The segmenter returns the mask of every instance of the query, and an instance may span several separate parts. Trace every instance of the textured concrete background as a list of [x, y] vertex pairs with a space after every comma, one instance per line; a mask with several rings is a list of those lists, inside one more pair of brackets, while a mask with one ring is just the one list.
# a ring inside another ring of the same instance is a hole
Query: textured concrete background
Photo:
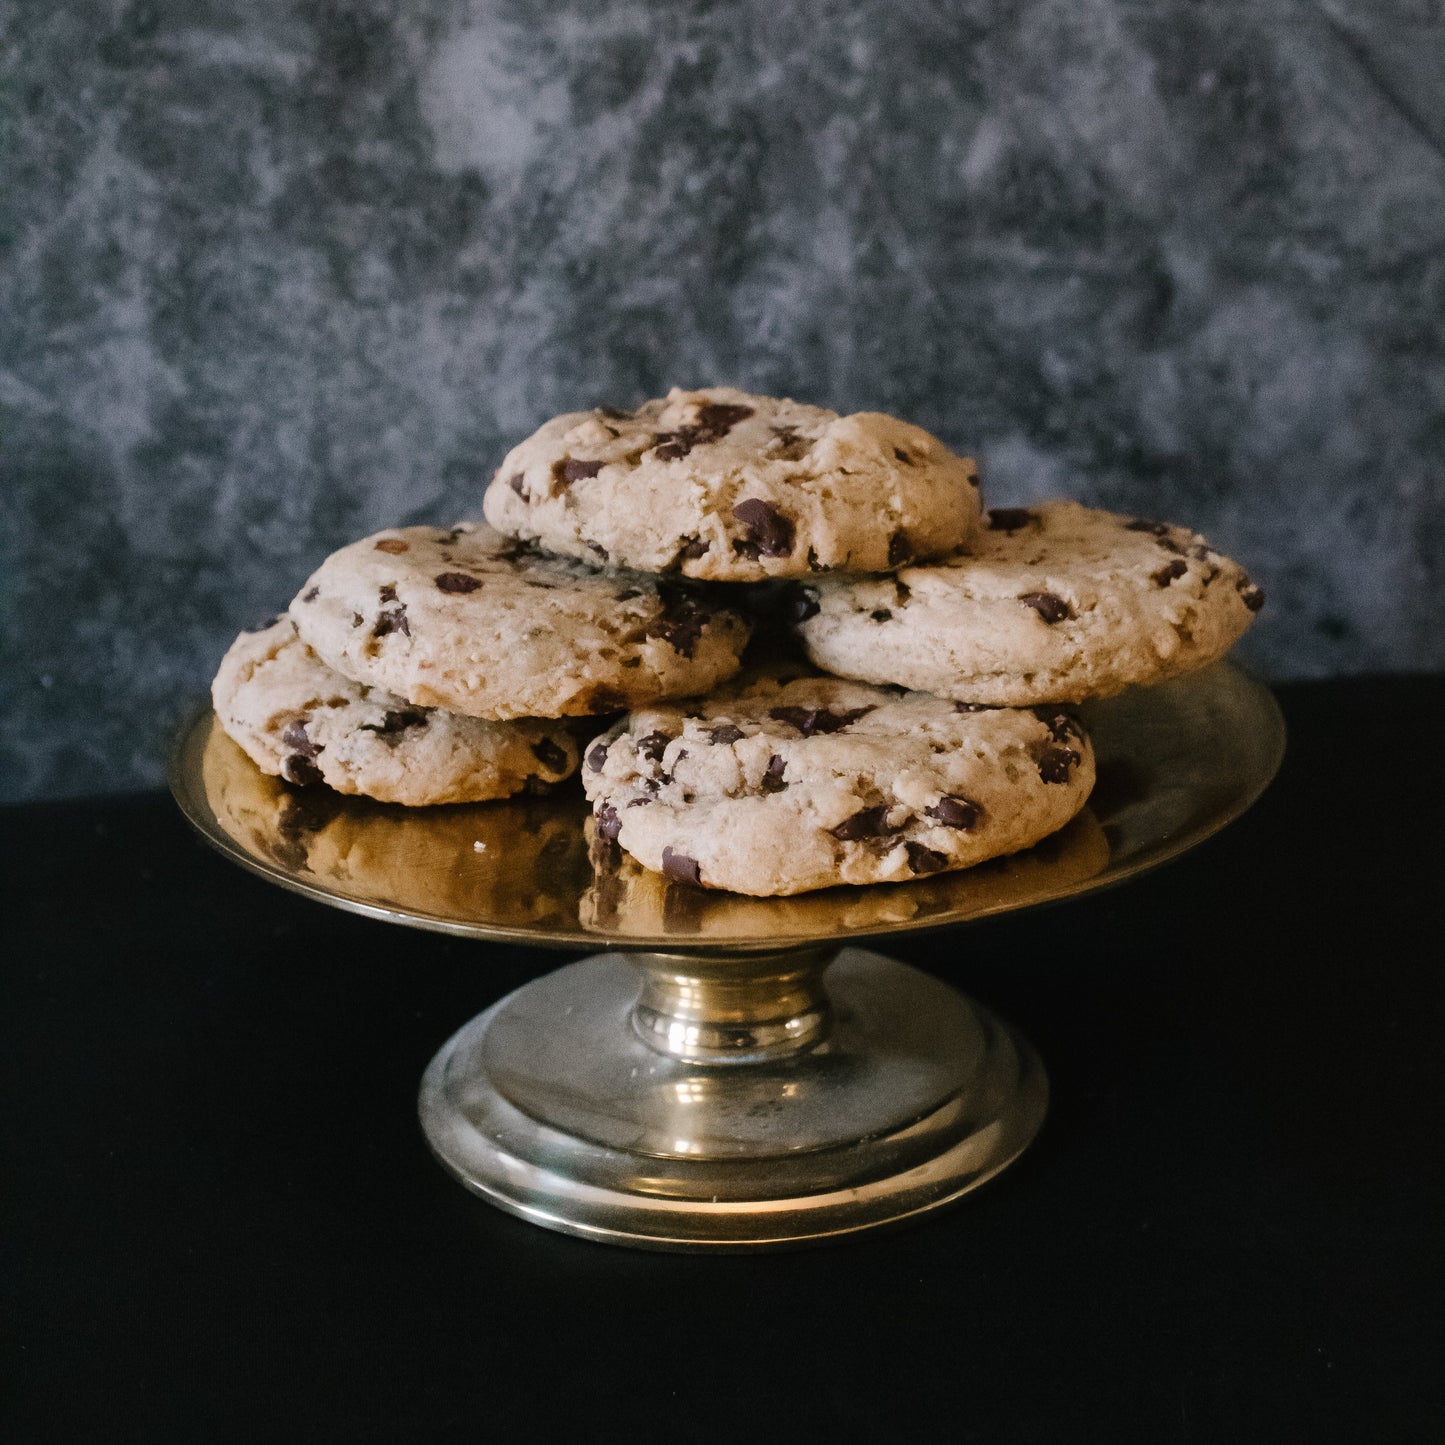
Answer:
[[0, 0], [0, 488], [0, 795], [16, 798], [156, 783], [167, 735], [239, 627], [277, 608], [326, 550], [380, 525], [470, 513], [501, 450], [553, 412], [599, 401], [631, 403], [676, 383], [727, 381], [849, 409], [892, 409], [982, 457], [995, 503], [1059, 493], [1194, 524], [1252, 567], [1271, 599], [1245, 652], [1273, 676], [1445, 665], [1445, 462], [1445, 12], [1438, 0], [1036, 0], [1032, 3], [541, 0], [140, 0]]

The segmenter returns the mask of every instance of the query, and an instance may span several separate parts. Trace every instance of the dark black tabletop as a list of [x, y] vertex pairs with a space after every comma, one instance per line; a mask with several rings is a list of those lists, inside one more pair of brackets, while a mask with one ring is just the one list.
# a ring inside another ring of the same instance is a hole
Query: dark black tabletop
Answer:
[[566, 956], [448, 939], [362, 920], [285, 894], [211, 854], [162, 795], [19, 808], [2, 812], [4, 961], [0, 968], [5, 1363], [0, 1368], [0, 1437], [8, 1441], [413, 1440], [444, 1429], [474, 1438], [808, 1439], [1421, 1441], [1441, 1438], [1445, 1170], [1438, 830], [1445, 792], [1433, 728], [1445, 709], [1445, 679], [1296, 685], [1281, 689], [1292, 740], [1282, 776], [1251, 814], [1187, 858], [1111, 894], [895, 944], [888, 950], [957, 983], [1017, 1023], [1044, 1056], [1055, 1092], [1043, 1134], [1022, 1161], [965, 1203], [913, 1227], [823, 1250], [752, 1258], [649, 1255], [573, 1241], [518, 1222], [466, 1194], [431, 1161], [414, 1117], [416, 1085], [429, 1056], [469, 1015]]

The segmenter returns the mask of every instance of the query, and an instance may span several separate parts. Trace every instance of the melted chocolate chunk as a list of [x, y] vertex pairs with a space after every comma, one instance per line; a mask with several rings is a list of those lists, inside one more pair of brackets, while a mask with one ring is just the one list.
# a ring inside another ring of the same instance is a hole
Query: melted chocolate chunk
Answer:
[[297, 753], [284, 758], [281, 768], [281, 775], [286, 781], [298, 786], [314, 786], [324, 781], [319, 769], [310, 757]]
[[1080, 764], [1081, 756], [1077, 751], [1054, 743], [1039, 749], [1035, 754], [1035, 760], [1042, 780], [1048, 784], [1061, 784], [1068, 781], [1072, 768]]
[[874, 807], [860, 810], [829, 831], [833, 836], [841, 841], [859, 841], [886, 836], [896, 830], [889, 827], [887, 821], [889, 805], [881, 804]]
[[916, 875], [923, 875], [937, 872], [947, 868], [949, 861], [946, 855], [932, 850], [917, 842], [909, 841], [905, 844], [910, 869]]
[[595, 773], [600, 773], [604, 768], [608, 754], [608, 745], [604, 742], [598, 742], [587, 752], [586, 763], [589, 770]]
[[892, 619], [893, 613], [887, 609], [876, 609], [870, 613], [870, 618], [876, 623], [882, 623]]
[[698, 408], [693, 421], [671, 433], [659, 434], [655, 444], [655, 455], [661, 460], [674, 460], [686, 456], [695, 446], [717, 442], [737, 424], [753, 414], [753, 408], [742, 405], [715, 403], [707, 403]]
[[933, 807], [925, 809], [925, 815], [950, 828], [967, 831], [977, 824], [982, 811], [979, 805], [967, 799], [954, 795], [943, 795]]
[[1255, 584], [1246, 581], [1239, 586], [1239, 594], [1247, 609], [1256, 613], [1262, 608], [1265, 602], [1265, 592]]
[[407, 709], [403, 710], [388, 710], [384, 715], [382, 724], [363, 724], [361, 730], [374, 732], [394, 747], [404, 731], [413, 727], [425, 726], [429, 720], [426, 712], [418, 709]]
[[525, 498], [526, 494], [525, 487], [525, 477], [523, 473], [517, 473], [510, 477], [507, 484], [512, 491], [520, 497]]
[[308, 759], [315, 758], [321, 749], [308, 738], [304, 720], [296, 720], [287, 725], [281, 735], [282, 742], [296, 754]]
[[661, 731], [656, 731], [636, 740], [636, 747], [639, 755], [653, 762], [660, 762], [667, 747], [673, 739], [671, 735]]
[[609, 804], [602, 804], [595, 810], [595, 830], [598, 835], [609, 841], [615, 842], [620, 832], [621, 820], [615, 808]]
[[311, 586], [302, 596], [300, 600], [304, 603], [314, 602], [319, 594], [319, 586]]
[[794, 522], [774, 505], [760, 498], [746, 498], [733, 507], [733, 515], [747, 530], [751, 541], [762, 555], [778, 557], [790, 555], [795, 539]]
[[477, 590], [483, 585], [481, 579], [466, 573], [458, 572], [448, 572], [437, 575], [434, 580], [437, 587], [445, 593], [457, 595], [470, 593]]
[[388, 539], [384, 538], [375, 543], [375, 550], [394, 555], [404, 554], [409, 551], [409, 544], [401, 539]]
[[818, 592], [814, 589], [800, 584], [791, 584], [784, 591], [782, 601], [783, 612], [787, 619], [793, 623], [800, 623], [819, 613], [820, 609]]
[[380, 601], [384, 603], [394, 603], [398, 600], [396, 588], [395, 584], [388, 584], [381, 587], [379, 594]]
[[1035, 714], [1049, 729], [1051, 737], [1055, 742], [1066, 743], [1076, 740], [1082, 740], [1084, 735], [1082, 725], [1074, 715], [1061, 709], [1050, 709], [1041, 707], [1034, 709]]
[[709, 550], [709, 541], [693, 537], [681, 547], [678, 554], [679, 558], [687, 560], [696, 560], [707, 554]]
[[1068, 602], [1056, 594], [1041, 591], [1022, 594], [1017, 600], [1035, 611], [1046, 624], [1053, 625], [1064, 620], [1073, 618], [1075, 614]]
[[1036, 514], [1027, 509], [1017, 508], [995, 508], [988, 512], [988, 529], [992, 531], [1003, 531], [1009, 534], [1024, 528], [1036, 520]]
[[1162, 588], [1167, 587], [1175, 580], [1185, 575], [1188, 570], [1187, 563], [1181, 558], [1176, 558], [1151, 574], [1151, 580], [1158, 586]]
[[410, 637], [410, 629], [404, 604], [380, 613], [373, 629], [373, 638], [381, 638], [395, 631]]
[[544, 738], [531, 744], [531, 749], [541, 765], [553, 773], [562, 773], [567, 770], [569, 761], [567, 751], [552, 739]]
[[761, 791], [766, 794], [773, 794], [781, 792], [787, 789], [788, 785], [783, 776], [786, 766], [785, 761], [781, 756], [771, 755], [761, 782]]
[[698, 862], [690, 857], [665, 846], [662, 853], [662, 871], [665, 877], [673, 881], [695, 885], [700, 885], [700, 871]]
[[563, 489], [580, 480], [595, 477], [605, 464], [601, 461], [585, 461], [568, 457], [553, 464], [552, 473], [554, 482], [559, 489]]
[[722, 724], [709, 730], [707, 734], [709, 741], [715, 745], [730, 745], [745, 737], [743, 730], [732, 724]]
[[889, 542], [888, 555], [888, 566], [900, 566], [905, 564], [913, 558], [913, 550], [910, 542], [902, 530], [894, 533]]
[[648, 627], [647, 635], [660, 637], [682, 656], [691, 658], [702, 632], [714, 615], [685, 592], [666, 598], [666, 611]]
[[871, 706], [840, 712], [834, 712], [826, 708], [809, 709], [796, 706], [785, 706], [771, 709], [769, 715], [772, 719], [788, 723], [795, 728], [805, 737], [821, 734], [833, 734], [843, 730], [875, 709]]

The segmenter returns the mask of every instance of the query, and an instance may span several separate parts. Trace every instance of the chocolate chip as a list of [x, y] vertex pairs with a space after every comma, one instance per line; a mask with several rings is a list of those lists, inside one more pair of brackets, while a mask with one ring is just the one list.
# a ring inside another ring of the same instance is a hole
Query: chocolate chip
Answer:
[[909, 841], [905, 843], [910, 870], [916, 875], [924, 875], [940, 871], [948, 867], [949, 860], [946, 855], [932, 850], [917, 842]]
[[398, 632], [409, 637], [411, 634], [404, 604], [381, 612], [373, 629], [373, 637], [380, 638], [394, 632]]
[[388, 584], [381, 587], [379, 594], [380, 601], [384, 603], [394, 603], [398, 600], [396, 588], [395, 584]]
[[700, 869], [697, 861], [685, 855], [665, 846], [662, 853], [662, 871], [665, 877], [673, 881], [695, 885], [700, 885]]
[[406, 541], [399, 539], [381, 539], [375, 543], [375, 550], [394, 555], [404, 554], [409, 551], [409, 545]]
[[1035, 760], [1042, 780], [1048, 784], [1061, 784], [1067, 782], [1070, 776], [1071, 769], [1079, 764], [1081, 757], [1077, 751], [1060, 745], [1047, 745], [1035, 753]]
[[286, 757], [281, 766], [281, 776], [287, 781], [298, 786], [310, 786], [321, 784], [324, 780], [319, 769], [310, 757], [297, 753]]
[[1065, 743], [1082, 739], [1084, 735], [1082, 726], [1076, 717], [1069, 712], [1057, 709], [1037, 708], [1034, 713], [1049, 729], [1051, 737], [1056, 742]]
[[875, 709], [871, 705], [843, 712], [834, 712], [826, 708], [810, 709], [795, 706], [771, 708], [769, 716], [775, 720], [786, 722], [795, 728], [805, 737], [821, 734], [833, 734], [841, 731]]
[[672, 736], [662, 731], [655, 731], [635, 741], [638, 754], [654, 762], [660, 762], [667, 747], [673, 740]]
[[319, 594], [319, 586], [311, 586], [302, 596], [300, 600], [304, 603], [314, 602]]
[[774, 458], [782, 460], [799, 460], [807, 454], [812, 445], [811, 441], [791, 428], [774, 428], [774, 440], [769, 447], [769, 452]]
[[1255, 584], [1245, 581], [1239, 588], [1239, 594], [1247, 609], [1256, 613], [1262, 608], [1265, 602], [1265, 592]]
[[907, 465], [913, 465], [913, 460], [907, 452], [900, 448], [894, 447], [894, 455], [897, 460]]
[[696, 560], [707, 554], [709, 550], [709, 541], [693, 537], [683, 545], [678, 554], [679, 558], [686, 560]]
[[525, 498], [526, 494], [525, 487], [525, 477], [524, 473], [517, 473], [510, 477], [507, 484], [514, 493], [520, 497]]
[[1144, 519], [1133, 519], [1125, 524], [1125, 530], [1146, 533], [1159, 537], [1167, 536], [1170, 529], [1167, 524]]
[[436, 576], [434, 580], [437, 587], [446, 594], [466, 594], [475, 591], [482, 586], [482, 580], [469, 574], [460, 572], [447, 572]]
[[820, 561], [814, 548], [810, 547], [807, 553], [807, 564], [810, 572], [817, 573], [825, 572], [831, 570], [829, 566], [820, 562]]
[[591, 690], [584, 705], [589, 713], [596, 714], [625, 711], [628, 705], [626, 698], [614, 688], [606, 685], [598, 685]]
[[621, 820], [615, 808], [609, 804], [602, 804], [595, 811], [595, 830], [598, 835], [609, 841], [616, 841], [620, 832]]
[[693, 421], [671, 433], [661, 434], [655, 440], [655, 455], [661, 460], [674, 460], [686, 456], [695, 446], [717, 442], [738, 423], [753, 414], [753, 408], [737, 404], [707, 403], [698, 408]]
[[685, 434], [686, 428], [676, 433], [659, 435], [653, 453], [659, 460], [675, 460], [687, 456], [695, 442]]
[[604, 768], [608, 753], [608, 745], [604, 742], [598, 742], [587, 753], [586, 762], [589, 770], [595, 773], [600, 773]]
[[1027, 509], [1017, 508], [996, 508], [988, 512], [988, 529], [992, 531], [1003, 531], [1009, 534], [1024, 528], [1036, 520], [1036, 514]]
[[352, 628], [358, 628], [362, 626], [365, 619], [360, 613], [352, 612]]
[[889, 805], [885, 803], [857, 812], [829, 831], [833, 836], [841, 841], [858, 841], [886, 836], [893, 831], [887, 824]]
[[406, 709], [404, 710], [388, 710], [384, 715], [382, 724], [363, 724], [361, 729], [375, 733], [394, 747], [405, 729], [427, 725], [428, 713], [418, 709]]
[[630, 808], [650, 805], [654, 800], [649, 797], [638, 797], [629, 800], [625, 806]]
[[887, 609], [878, 609], [870, 612], [870, 618], [876, 623], [882, 623], [891, 620], [893, 613]]
[[1186, 562], [1180, 558], [1176, 558], [1151, 574], [1151, 580], [1158, 586], [1162, 588], [1167, 587], [1175, 580], [1185, 575], [1189, 569]]
[[707, 734], [709, 741], [715, 745], [730, 745], [745, 737], [743, 730], [732, 724], [723, 724], [709, 730]]
[[977, 823], [981, 815], [981, 809], [977, 803], [955, 795], [943, 795], [937, 804], [924, 810], [926, 816], [934, 819], [947, 827], [966, 831], [972, 829]]
[[542, 766], [552, 772], [561, 773], [567, 771], [569, 760], [566, 750], [553, 739], [544, 738], [531, 744], [531, 749]]
[[552, 472], [554, 479], [559, 486], [564, 488], [580, 480], [587, 479], [597, 476], [604, 464], [601, 460], [586, 461], [572, 458], [565, 458], [553, 465]]
[[888, 566], [900, 566], [905, 564], [913, 558], [913, 549], [904, 532], [897, 530], [890, 539], [888, 550]]
[[296, 754], [308, 759], [316, 757], [321, 749], [308, 738], [304, 720], [295, 720], [286, 726], [281, 735], [282, 742]]
[[795, 532], [793, 521], [774, 505], [760, 498], [746, 498], [733, 507], [733, 515], [747, 529], [750, 539], [763, 555], [776, 557], [790, 555], [794, 544]]
[[732, 544], [732, 549], [735, 555], [752, 560], [758, 559], [761, 555], [761, 549], [756, 543], [745, 539], [733, 539]]
[[661, 637], [680, 655], [689, 658], [693, 657], [696, 644], [703, 630], [713, 620], [713, 614], [688, 594], [680, 593], [666, 599], [666, 609], [661, 617], [649, 625], [646, 635]]
[[774, 794], [784, 791], [789, 786], [783, 776], [786, 767], [785, 760], [777, 755], [771, 755], [761, 782], [761, 791], [766, 794]]
[[1066, 600], [1053, 593], [1040, 591], [1020, 595], [1018, 600], [1035, 611], [1045, 623], [1052, 625], [1075, 616], [1074, 611]]
[[819, 613], [820, 609], [818, 592], [814, 589], [798, 584], [791, 584], [785, 589], [782, 599], [782, 607], [785, 617], [793, 623], [798, 624]]

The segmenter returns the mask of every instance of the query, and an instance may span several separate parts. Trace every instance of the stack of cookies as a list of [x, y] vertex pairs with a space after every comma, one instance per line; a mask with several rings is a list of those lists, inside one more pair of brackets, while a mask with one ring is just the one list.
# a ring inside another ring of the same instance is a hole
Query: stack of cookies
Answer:
[[1245, 630], [1264, 599], [1242, 570], [1185, 529], [1057, 502], [983, 512], [977, 467], [922, 430], [883, 414], [851, 415], [720, 388], [672, 394], [628, 412], [607, 408], [555, 418], [508, 454], [482, 501], [486, 522], [387, 530], [337, 551], [308, 579], [284, 616], [232, 645], [212, 687], [221, 726], [266, 773], [408, 806], [483, 801], [558, 785], [580, 770], [597, 837], [675, 882], [762, 896], [793, 894], [841, 883], [897, 882], [1020, 850], [1062, 827], [1084, 806], [1095, 778], [1091, 742], [1069, 705], [1180, 675], [1219, 658]]

